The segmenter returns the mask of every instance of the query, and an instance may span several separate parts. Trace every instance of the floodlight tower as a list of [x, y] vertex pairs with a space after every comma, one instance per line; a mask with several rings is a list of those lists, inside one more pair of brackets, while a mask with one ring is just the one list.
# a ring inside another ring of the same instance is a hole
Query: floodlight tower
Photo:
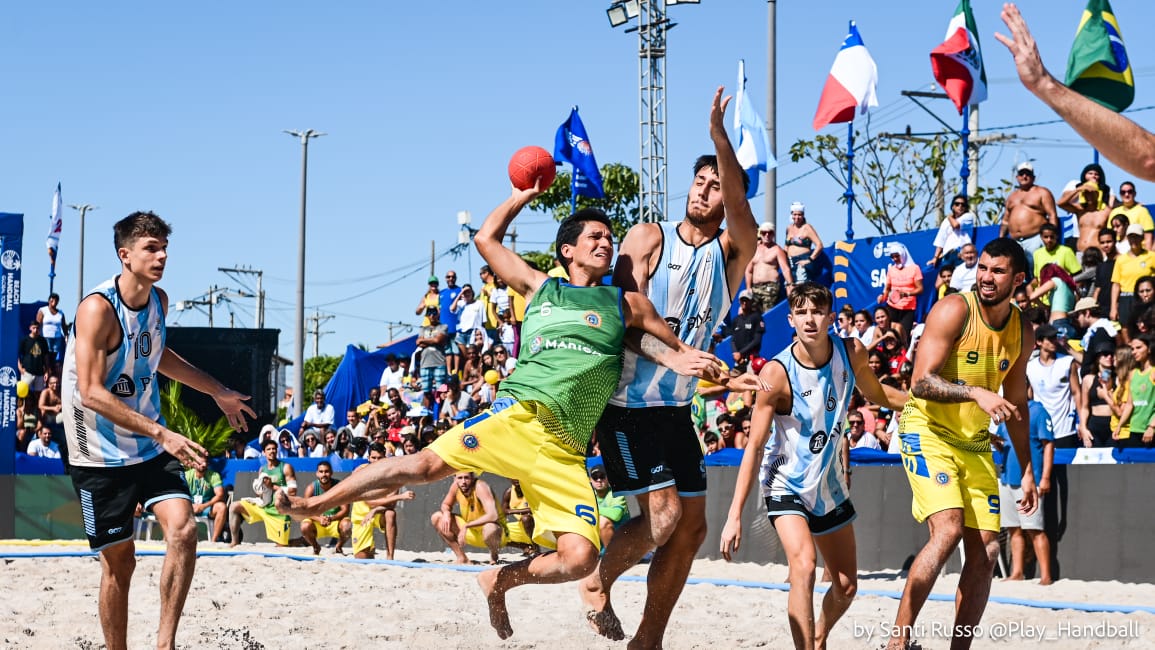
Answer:
[[617, 0], [606, 11], [612, 27], [618, 27], [637, 17], [638, 25], [625, 30], [638, 32], [639, 56], [640, 197], [640, 215], [643, 222], [663, 221], [668, 211], [666, 142], [667, 129], [665, 80], [666, 74], [666, 32], [676, 26], [666, 18], [666, 6], [677, 4], [698, 4], [699, 0]]

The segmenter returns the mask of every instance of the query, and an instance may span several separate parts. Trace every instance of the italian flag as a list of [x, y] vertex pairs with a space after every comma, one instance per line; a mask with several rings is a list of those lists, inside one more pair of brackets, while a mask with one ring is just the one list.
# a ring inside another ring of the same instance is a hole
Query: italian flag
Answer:
[[965, 106], [982, 102], [987, 98], [987, 85], [976, 26], [969, 0], [961, 0], [948, 26], [945, 41], [930, 53], [932, 70], [936, 80], [953, 102], [961, 115]]

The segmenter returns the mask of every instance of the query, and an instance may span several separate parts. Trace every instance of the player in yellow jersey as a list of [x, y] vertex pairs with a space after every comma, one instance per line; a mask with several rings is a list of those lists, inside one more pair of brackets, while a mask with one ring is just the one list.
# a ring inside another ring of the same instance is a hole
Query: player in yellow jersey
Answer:
[[1000, 509], [998, 484], [989, 441], [989, 423], [1006, 423], [1023, 470], [1021, 512], [1028, 515], [1039, 505], [1030, 464], [1026, 366], [1034, 341], [1033, 332], [1011, 300], [1013, 292], [1026, 278], [1026, 256], [1021, 246], [1011, 238], [998, 238], [985, 245], [978, 262], [977, 291], [948, 296], [936, 304], [928, 316], [915, 359], [910, 399], [903, 410], [899, 431], [903, 464], [912, 488], [914, 517], [929, 524], [930, 539], [912, 563], [890, 638], [889, 648], [907, 648], [915, 621], [948, 557], [962, 540], [965, 557], [959, 583], [951, 648], [969, 648], [987, 602], [995, 562], [999, 549]]

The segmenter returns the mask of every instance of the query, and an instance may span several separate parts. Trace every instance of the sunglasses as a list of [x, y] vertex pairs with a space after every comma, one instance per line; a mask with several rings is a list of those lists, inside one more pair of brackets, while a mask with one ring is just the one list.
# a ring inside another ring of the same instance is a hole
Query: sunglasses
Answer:
[[1135, 194], [1135, 190], [1121, 190], [1120, 193], [1122, 195], [1133, 195]]
[[967, 205], [966, 202], [958, 201], [952, 203], [952, 206], [963, 206]]

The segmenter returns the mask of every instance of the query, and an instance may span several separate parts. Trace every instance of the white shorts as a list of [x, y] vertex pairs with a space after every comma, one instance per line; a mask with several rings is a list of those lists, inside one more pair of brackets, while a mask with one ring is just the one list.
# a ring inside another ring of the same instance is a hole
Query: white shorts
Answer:
[[1000, 482], [1000, 501], [1002, 505], [1001, 512], [1001, 525], [1003, 529], [1014, 528], [1022, 528], [1023, 530], [1038, 531], [1044, 530], [1044, 518], [1041, 497], [1035, 510], [1031, 515], [1023, 515], [1018, 511], [1017, 506], [1023, 495], [1021, 488], [1013, 488], [1004, 483]]

